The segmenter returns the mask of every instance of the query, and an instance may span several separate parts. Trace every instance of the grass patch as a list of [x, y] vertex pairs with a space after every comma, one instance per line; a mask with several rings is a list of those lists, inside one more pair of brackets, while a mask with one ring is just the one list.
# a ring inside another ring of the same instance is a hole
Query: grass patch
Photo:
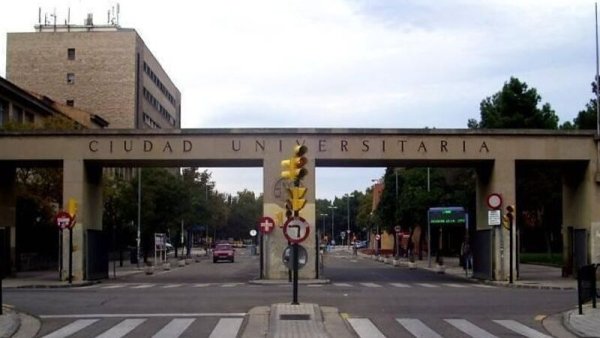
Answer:
[[561, 267], [563, 263], [562, 254], [563, 253], [520, 253], [520, 262], [527, 264], [533, 264], [548, 265], [552, 266]]

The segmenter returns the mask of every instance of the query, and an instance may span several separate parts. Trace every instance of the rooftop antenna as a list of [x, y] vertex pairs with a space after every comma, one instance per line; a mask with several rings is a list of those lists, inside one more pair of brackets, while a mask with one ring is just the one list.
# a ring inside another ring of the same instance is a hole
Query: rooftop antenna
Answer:
[[38, 24], [41, 25], [41, 11], [42, 11], [41, 7], [39, 7], [38, 16]]
[[116, 8], [116, 24], [119, 25], [120, 9], [120, 5], [118, 2], [116, 5], [117, 10]]
[[67, 23], [67, 25], [70, 25], [70, 7], [68, 7]]

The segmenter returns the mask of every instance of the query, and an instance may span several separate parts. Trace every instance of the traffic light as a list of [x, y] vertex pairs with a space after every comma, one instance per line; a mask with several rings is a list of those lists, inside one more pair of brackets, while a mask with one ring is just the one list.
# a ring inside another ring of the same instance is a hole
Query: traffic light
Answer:
[[286, 160], [281, 161], [282, 170], [281, 177], [294, 181], [300, 180], [305, 177], [308, 172], [306, 168], [303, 168], [307, 161], [305, 155], [307, 151], [307, 147], [303, 145], [296, 145], [294, 148], [292, 157]]
[[304, 199], [305, 193], [306, 195], [307, 188], [301, 187], [295, 187], [288, 189], [288, 191], [291, 199], [288, 201], [291, 206], [292, 210], [296, 212], [301, 210], [306, 204], [306, 200]]
[[514, 205], [508, 205], [506, 208], [506, 214], [502, 216], [502, 221], [503, 225], [505, 228], [510, 230], [512, 225], [514, 224], [514, 217], [515, 209]]
[[71, 217], [73, 217], [77, 214], [78, 206], [77, 201], [73, 198], [69, 198], [68, 203], [68, 213], [69, 213]]

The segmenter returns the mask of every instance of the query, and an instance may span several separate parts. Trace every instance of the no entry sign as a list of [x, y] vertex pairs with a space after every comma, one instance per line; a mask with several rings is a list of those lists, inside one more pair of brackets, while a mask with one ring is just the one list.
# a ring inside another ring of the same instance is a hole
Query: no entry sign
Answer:
[[64, 211], [59, 211], [61, 212], [58, 212], [55, 218], [55, 221], [59, 229], [61, 229], [61, 230], [70, 228], [74, 224], [73, 219], [70, 214]]

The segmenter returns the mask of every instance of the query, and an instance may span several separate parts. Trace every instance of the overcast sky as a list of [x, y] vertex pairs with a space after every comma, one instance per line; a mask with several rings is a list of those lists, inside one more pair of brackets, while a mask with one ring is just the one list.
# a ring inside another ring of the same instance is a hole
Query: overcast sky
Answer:
[[[122, 27], [136, 29], [182, 93], [182, 128], [257, 127], [465, 128], [468, 118], [479, 118], [479, 105], [482, 99], [499, 91], [505, 81], [514, 76], [537, 89], [543, 101], [551, 104], [562, 122], [572, 120], [591, 98], [591, 85], [595, 72], [594, 2], [587, 0], [431, 0], [245, 0], [145, 1], [121, 0], [120, 23]], [[20, 0], [3, 2], [0, 6], [0, 75], [5, 76], [6, 32], [32, 31], [38, 20], [38, 7], [50, 14], [56, 11], [59, 22], [64, 22], [71, 7], [71, 23], [82, 24], [87, 12], [93, 12], [96, 25], [106, 23], [108, 10], [118, 2], [101, 0]], [[331, 198], [356, 190], [363, 191], [384, 169], [317, 169], [317, 198]], [[262, 192], [262, 173], [257, 169], [220, 169], [213, 174], [219, 191], [234, 192], [246, 188]]]

